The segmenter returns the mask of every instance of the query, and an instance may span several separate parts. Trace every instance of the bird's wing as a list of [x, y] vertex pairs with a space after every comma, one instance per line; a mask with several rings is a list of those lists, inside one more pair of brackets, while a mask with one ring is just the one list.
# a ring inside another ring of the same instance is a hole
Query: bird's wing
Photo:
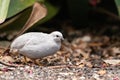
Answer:
[[26, 42], [24, 46], [31, 46], [40, 45], [41, 43], [41, 45], [47, 42], [49, 41], [47, 40], [51, 39], [45, 36], [35, 36], [33, 37]]
[[21, 36], [17, 38], [12, 42], [11, 47], [13, 49], [19, 49], [23, 47], [26, 43], [26, 42], [30, 40], [30, 38], [25, 38], [25, 36]]
[[31, 45], [41, 43], [44, 41], [45, 41], [45, 36], [48, 34], [41, 33], [37, 33], [33, 32], [35, 33], [27, 33], [23, 35], [22, 35], [15, 39], [11, 45], [11, 48], [14, 49], [20, 49], [27, 45]]

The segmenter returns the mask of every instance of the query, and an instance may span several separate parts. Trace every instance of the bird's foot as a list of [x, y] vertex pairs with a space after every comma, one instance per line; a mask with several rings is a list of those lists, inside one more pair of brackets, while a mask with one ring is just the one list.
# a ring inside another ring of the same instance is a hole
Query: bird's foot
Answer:
[[44, 66], [44, 64], [43, 64], [37, 59], [38, 60], [33, 60], [33, 64], [34, 63], [39, 66]]

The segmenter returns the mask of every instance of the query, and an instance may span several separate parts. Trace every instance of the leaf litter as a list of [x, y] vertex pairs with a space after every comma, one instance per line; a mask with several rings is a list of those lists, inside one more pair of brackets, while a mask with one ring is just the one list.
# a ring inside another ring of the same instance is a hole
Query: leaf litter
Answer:
[[[74, 30], [69, 30], [65, 31], [67, 35], [65, 40], [62, 45], [61, 49], [55, 54], [51, 56], [46, 57], [38, 61], [44, 65], [45, 66], [39, 66], [32, 63], [29, 59], [27, 64], [25, 64], [22, 62], [23, 58], [24, 57], [20, 55], [16, 56], [12, 55], [14, 54], [9, 55], [15, 60], [12, 60], [16, 62], [9, 61], [9, 64], [22, 65], [22, 66], [13, 67], [2, 64], [0, 64], [0, 79], [8, 80], [15, 79], [13, 80], [24, 79], [44, 80], [88, 80], [120, 80], [120, 44], [120, 39], [116, 37], [119, 37], [119, 35], [113, 35], [109, 36], [102, 34], [100, 35], [91, 33], [95, 31], [90, 31], [86, 30], [86, 32], [83, 30], [78, 30], [72, 29]], [[4, 49], [0, 49], [0, 53], [2, 53]]]

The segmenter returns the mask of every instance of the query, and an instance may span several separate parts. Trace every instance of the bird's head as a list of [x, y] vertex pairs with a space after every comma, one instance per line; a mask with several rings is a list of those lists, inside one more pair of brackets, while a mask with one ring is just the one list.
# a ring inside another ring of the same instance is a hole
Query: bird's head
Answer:
[[52, 35], [55, 41], [58, 42], [62, 42], [60, 41], [64, 40], [62, 33], [58, 31], [55, 31], [49, 34]]

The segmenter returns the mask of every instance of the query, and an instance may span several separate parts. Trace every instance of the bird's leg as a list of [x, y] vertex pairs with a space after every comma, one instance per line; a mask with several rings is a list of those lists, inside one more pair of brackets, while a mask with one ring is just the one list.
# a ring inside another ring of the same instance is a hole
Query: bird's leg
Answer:
[[24, 64], [27, 64], [27, 57], [25, 56], [23, 56], [24, 60], [23, 61]]
[[33, 59], [33, 63], [34, 63], [40, 66], [45, 66], [41, 63], [39, 63], [41, 62], [37, 59]]

